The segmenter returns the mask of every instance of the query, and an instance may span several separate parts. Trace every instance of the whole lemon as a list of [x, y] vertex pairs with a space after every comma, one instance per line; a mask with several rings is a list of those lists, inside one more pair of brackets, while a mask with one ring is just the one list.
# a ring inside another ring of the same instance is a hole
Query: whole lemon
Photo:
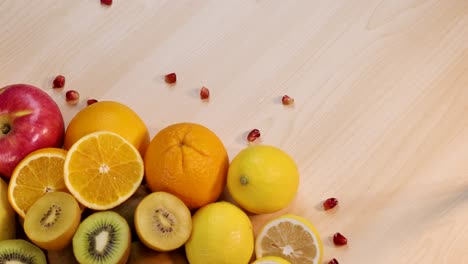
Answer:
[[299, 183], [299, 173], [295, 161], [285, 152], [277, 147], [266, 145], [250, 146], [242, 150], [235, 156], [230, 165], [227, 178], [227, 187], [234, 200], [245, 210], [258, 214], [271, 213], [284, 208], [289, 205], [296, 195]]
[[108, 131], [116, 133], [128, 140], [131, 144], [137, 148], [143, 157], [150, 140], [149, 133], [147, 127], [140, 117], [129, 107], [121, 103], [113, 101], [100, 101], [84, 108], [77, 113], [71, 120], [65, 131], [64, 148], [68, 150], [72, 145], [82, 137], [93, 132], [100, 131]]
[[247, 215], [241, 209], [234, 205], [224, 201], [209, 204], [199, 209], [194, 215], [192, 219], [192, 233], [185, 245], [186, 256], [191, 264], [247, 264], [252, 257], [254, 246], [254, 236], [251, 222]]

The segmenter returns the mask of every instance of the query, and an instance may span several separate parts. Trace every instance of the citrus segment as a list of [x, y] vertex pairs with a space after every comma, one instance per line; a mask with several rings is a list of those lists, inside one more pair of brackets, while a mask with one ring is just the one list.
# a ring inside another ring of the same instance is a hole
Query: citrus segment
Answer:
[[291, 264], [290, 262], [282, 258], [275, 256], [265, 256], [267, 257], [263, 257], [254, 261], [252, 264]]
[[65, 160], [64, 169], [65, 184], [69, 190], [81, 204], [89, 208], [97, 210], [104, 210], [112, 208], [122, 203], [126, 200], [135, 192], [142, 181], [144, 172], [143, 165], [143, 161], [138, 151], [134, 146], [121, 136], [113, 132], [103, 131], [99, 131], [86, 135], [76, 142], [69, 150]]
[[177, 123], [169, 126], [163, 129], [151, 140], [144, 158], [145, 166], [145, 178], [148, 185], [153, 192], [158, 191], [163, 191], [171, 193], [179, 197], [191, 210], [216, 201], [224, 189], [229, 162], [227, 152], [223, 144], [216, 134], [207, 128], [201, 125], [192, 123]]
[[302, 264], [309, 263], [316, 264], [321, 263], [321, 259], [323, 254], [322, 244], [318, 231], [305, 219], [295, 215], [288, 214], [274, 219], [267, 223], [261, 230], [256, 239], [255, 246], [255, 251], [257, 259], [267, 256], [277, 256], [285, 259], [294, 264]]
[[36, 201], [46, 193], [57, 191], [67, 191], [63, 175], [64, 163], [67, 151], [57, 148], [44, 148], [32, 152], [25, 157], [15, 168], [10, 179], [8, 190], [8, 198], [13, 208], [20, 216], [25, 217], [28, 208]]

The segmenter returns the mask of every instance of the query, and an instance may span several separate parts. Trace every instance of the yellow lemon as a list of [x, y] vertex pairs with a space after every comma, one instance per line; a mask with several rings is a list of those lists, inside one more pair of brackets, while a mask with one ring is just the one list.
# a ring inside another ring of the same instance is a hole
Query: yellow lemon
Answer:
[[72, 145], [82, 137], [93, 132], [100, 131], [108, 131], [116, 133], [123, 137], [136, 147], [143, 157], [150, 140], [149, 133], [147, 127], [141, 118], [131, 109], [127, 106], [121, 103], [113, 101], [101, 101], [88, 106], [79, 111], [71, 120], [65, 131], [64, 148], [68, 150]]
[[227, 202], [222, 201], [202, 206], [194, 215], [192, 221], [192, 233], [185, 245], [186, 254], [190, 264], [247, 264], [252, 257], [254, 246], [254, 236], [251, 222], [247, 215], [239, 208], [232, 204]]
[[257, 259], [261, 259], [265, 256], [275, 256], [283, 258], [287, 260], [292, 264], [320, 264], [322, 259], [323, 251], [323, 246], [318, 232], [314, 226], [309, 221], [302, 217], [291, 214], [287, 214], [269, 221], [260, 231], [255, 242], [255, 251]]
[[282, 258], [274, 256], [267, 256], [256, 260], [251, 264], [291, 264], [290, 262]]
[[228, 170], [227, 185], [229, 191], [235, 201], [245, 210], [258, 214], [271, 213], [284, 208], [289, 205], [296, 195], [299, 183], [299, 173], [295, 161], [285, 152], [277, 147], [265, 145], [256, 145], [245, 148], [236, 155], [232, 161]]

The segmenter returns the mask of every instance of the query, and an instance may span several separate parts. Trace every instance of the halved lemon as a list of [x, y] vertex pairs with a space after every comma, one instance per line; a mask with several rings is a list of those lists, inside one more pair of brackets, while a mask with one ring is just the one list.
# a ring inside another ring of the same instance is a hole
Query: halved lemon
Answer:
[[292, 264], [316, 264], [321, 263], [323, 252], [323, 246], [319, 234], [313, 225], [306, 219], [296, 215], [286, 214], [267, 222], [260, 232], [256, 239], [255, 248], [256, 258], [259, 259], [266, 256], [275, 256], [280, 257], [288, 261]]
[[82, 204], [90, 209], [99, 210], [105, 210], [113, 208], [122, 203], [135, 193], [143, 178], [144, 170], [142, 157], [138, 151], [131, 143], [121, 136], [115, 133], [106, 131], [100, 131], [86, 135], [73, 144], [68, 151], [65, 161], [64, 168], [64, 174], [65, 184], [70, 192]]
[[68, 192], [64, 180], [64, 163], [67, 151], [59, 148], [44, 148], [32, 152], [25, 157], [20, 162], [15, 168], [10, 179], [8, 190], [8, 199], [13, 208], [23, 219], [29, 207], [47, 192], [62, 191]]
[[275, 256], [265, 256], [267, 257], [263, 257], [254, 261], [252, 264], [291, 264], [290, 262], [282, 258]]

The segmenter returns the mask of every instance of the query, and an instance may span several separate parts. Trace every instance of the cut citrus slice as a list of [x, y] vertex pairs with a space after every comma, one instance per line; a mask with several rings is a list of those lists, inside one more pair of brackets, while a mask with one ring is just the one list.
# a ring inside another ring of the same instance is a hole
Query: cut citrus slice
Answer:
[[275, 256], [265, 256], [267, 257], [263, 257], [254, 261], [252, 264], [291, 264], [290, 262], [282, 258]]
[[24, 218], [27, 211], [30, 206], [47, 192], [60, 191], [67, 191], [63, 175], [64, 163], [67, 152], [59, 148], [44, 148], [32, 152], [22, 159], [19, 164], [15, 167], [10, 180], [8, 190], [8, 198], [13, 208], [20, 216]]
[[265, 224], [256, 239], [255, 250], [257, 260], [266, 256], [277, 256], [289, 261], [292, 264], [302, 264], [309, 263], [316, 264], [321, 263], [323, 252], [323, 246], [319, 235], [317, 231], [310, 222], [303, 218], [292, 214], [287, 214], [274, 219]]
[[76, 141], [69, 150], [65, 160], [64, 169], [64, 175], [65, 183], [68, 189], [81, 204], [91, 209], [98, 210], [105, 210], [113, 208], [122, 203], [135, 193], [143, 178], [144, 171], [142, 158], [137, 150], [134, 146], [121, 136], [115, 133], [106, 131], [92, 132]]

